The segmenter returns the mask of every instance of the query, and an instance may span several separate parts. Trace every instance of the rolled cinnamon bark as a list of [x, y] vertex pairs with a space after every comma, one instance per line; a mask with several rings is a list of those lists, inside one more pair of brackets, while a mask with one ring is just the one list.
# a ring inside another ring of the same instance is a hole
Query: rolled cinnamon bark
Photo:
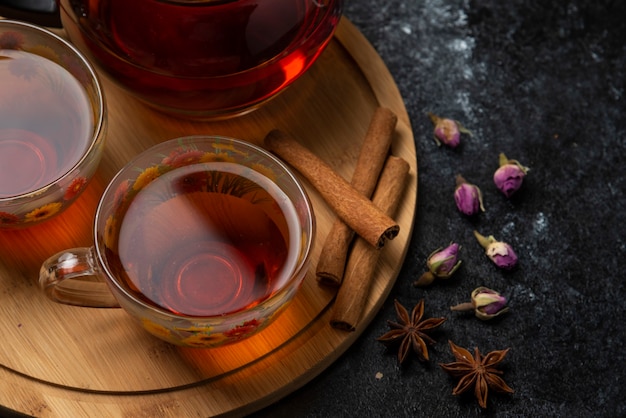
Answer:
[[[369, 199], [376, 188], [377, 182], [388, 155], [397, 122], [397, 116], [389, 109], [380, 107], [375, 110], [363, 142], [351, 182], [354, 189]], [[354, 236], [354, 231], [339, 216], [334, 222], [324, 242], [316, 269], [316, 276], [320, 284], [337, 287], [341, 285], [343, 279], [348, 251]]]
[[341, 219], [361, 237], [375, 248], [382, 248], [387, 240], [395, 238], [399, 232], [399, 225], [364, 196], [357, 191], [326, 163], [294, 139], [283, 132], [278, 130], [273, 130], [265, 137], [264, 146], [299, 171], [317, 190], [327, 203]]
[[[381, 250], [373, 247], [361, 239], [357, 238], [348, 260], [345, 277], [337, 295], [330, 322], [334, 328], [349, 331], [355, 330], [362, 315], [363, 310], [366, 304]], [[372, 200], [375, 204], [389, 216], [393, 216], [402, 198], [410, 165], [400, 157], [390, 156], [387, 160]]]

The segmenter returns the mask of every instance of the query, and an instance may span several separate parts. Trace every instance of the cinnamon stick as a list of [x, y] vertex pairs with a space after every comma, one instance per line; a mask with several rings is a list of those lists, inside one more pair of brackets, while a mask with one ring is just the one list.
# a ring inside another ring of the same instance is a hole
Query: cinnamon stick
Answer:
[[[349, 331], [355, 331], [366, 304], [381, 250], [376, 249], [364, 242], [361, 238], [357, 238], [355, 242], [346, 267], [346, 274], [337, 295], [330, 322], [334, 328]], [[409, 164], [400, 157], [390, 156], [387, 160], [372, 200], [378, 206], [389, 216], [393, 216], [402, 197], [409, 168]]]
[[364, 196], [357, 191], [326, 163], [294, 139], [283, 132], [278, 130], [273, 130], [265, 137], [264, 145], [267, 149], [276, 154], [300, 172], [317, 190], [327, 203], [344, 222], [371, 245], [376, 248], [382, 248], [387, 240], [395, 238], [399, 232], [399, 225]]
[[[366, 197], [371, 197], [388, 154], [397, 122], [397, 116], [390, 110], [380, 106], [375, 111], [372, 117], [361, 148], [351, 182], [354, 189]], [[354, 232], [339, 216], [334, 222], [324, 242], [316, 269], [316, 276], [320, 284], [331, 286], [340, 286], [342, 282], [349, 248], [354, 236]]]

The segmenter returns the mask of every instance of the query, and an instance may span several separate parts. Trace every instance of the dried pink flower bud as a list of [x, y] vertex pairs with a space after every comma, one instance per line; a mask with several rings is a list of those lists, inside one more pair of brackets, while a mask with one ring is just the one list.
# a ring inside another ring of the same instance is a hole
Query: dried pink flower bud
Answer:
[[450, 277], [460, 266], [461, 262], [458, 258], [458, 252], [460, 248], [459, 244], [455, 243], [452, 243], [444, 249], [440, 248], [431, 253], [427, 260], [427, 266], [429, 270], [422, 275], [414, 284], [417, 286], [425, 286], [430, 284], [435, 278], [446, 279]]
[[461, 175], [457, 175], [456, 180], [457, 185], [454, 193], [454, 197], [458, 210], [464, 214], [470, 216], [476, 215], [481, 211], [485, 211], [483, 204], [483, 200], [481, 191], [476, 185], [468, 183]]
[[512, 247], [507, 243], [496, 240], [493, 236], [485, 237], [476, 231], [474, 231], [474, 235], [480, 244], [485, 250], [487, 256], [499, 267], [506, 270], [514, 269], [518, 262], [518, 258]]
[[508, 198], [512, 196], [521, 186], [524, 178], [529, 170], [529, 168], [522, 165], [516, 160], [509, 160], [502, 152], [499, 156], [499, 167], [494, 174], [493, 179], [498, 189]]
[[467, 302], [456, 305], [449, 308], [453, 311], [464, 311], [473, 310], [476, 316], [477, 317], [482, 320], [488, 320], [496, 317], [508, 311], [507, 303], [507, 299], [498, 292], [482, 286], [473, 290], [471, 294], [471, 302]]
[[439, 147], [442, 143], [451, 148], [456, 148], [460, 143], [461, 133], [463, 133], [471, 135], [471, 132], [465, 128], [457, 121], [446, 118], [442, 118], [434, 114], [429, 112], [428, 115], [434, 125], [434, 139]]
[[452, 243], [444, 249], [440, 249], [432, 253], [427, 260], [427, 264], [430, 271], [438, 278], [449, 278], [458, 268], [461, 262], [458, 258], [458, 252], [460, 248], [459, 244], [455, 243]]

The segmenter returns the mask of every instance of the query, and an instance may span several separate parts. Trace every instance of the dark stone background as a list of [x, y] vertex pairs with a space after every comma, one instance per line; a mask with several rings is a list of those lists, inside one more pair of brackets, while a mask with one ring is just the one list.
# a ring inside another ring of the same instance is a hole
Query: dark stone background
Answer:
[[[418, 205], [414, 233], [406, 260], [394, 289], [374, 321], [351, 348], [316, 379], [255, 416], [454, 417], [483, 416], [530, 417], [616, 417], [626, 415], [626, 342], [624, 273], [626, 250], [626, 180], [623, 166], [626, 153], [625, 81], [626, 77], [626, 2], [615, 0], [385, 0], [347, 0], [344, 13], [376, 48], [397, 82], [410, 116], [418, 153]], [[511, 347], [502, 364], [505, 380], [516, 392], [512, 395], [489, 394], [488, 409], [483, 412], [472, 396], [451, 396], [455, 382], [437, 364], [454, 361], [447, 344], [448, 339], [471, 350], [477, 346], [484, 352]], [[388, 330], [386, 320], [395, 318], [394, 297], [410, 308], [424, 297], [427, 316], [449, 318], [434, 335], [438, 342], [430, 350], [430, 363], [412, 361], [405, 367], [399, 367], [394, 353], [375, 340]], [[510, 312], [496, 322], [482, 322], [471, 315], [453, 314], [447, 307], [470, 298], [470, 291], [481, 284], [496, 289], [510, 298]], [[430, 252], [453, 241], [461, 243], [462, 268], [447, 282], [438, 281], [424, 290], [411, 284], [425, 270], [425, 261]], [[500, 151], [531, 168], [522, 189], [509, 201], [496, 190], [492, 180]], [[517, 271], [501, 273], [484, 254], [471, 233], [475, 229], [512, 244], [521, 259]], [[428, 111], [459, 120], [473, 132], [456, 151], [434, 145]], [[473, 221], [457, 212], [452, 196], [457, 172], [483, 189], [486, 212]]]

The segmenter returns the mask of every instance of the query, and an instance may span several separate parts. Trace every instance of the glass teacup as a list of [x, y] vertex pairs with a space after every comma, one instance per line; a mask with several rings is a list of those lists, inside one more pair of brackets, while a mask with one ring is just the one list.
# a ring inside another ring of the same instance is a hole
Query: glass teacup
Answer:
[[97, 209], [94, 227], [95, 244], [89, 248], [75, 248], [54, 255], [43, 264], [40, 273], [40, 286], [52, 300], [73, 305], [104, 307], [121, 306], [149, 332], [171, 343], [194, 347], [215, 347], [253, 335], [271, 323], [293, 298], [307, 273], [315, 232], [313, 209], [303, 186], [282, 162], [261, 148], [243, 141], [215, 136], [191, 136], [161, 143], [140, 154], [118, 173], [105, 190]]

